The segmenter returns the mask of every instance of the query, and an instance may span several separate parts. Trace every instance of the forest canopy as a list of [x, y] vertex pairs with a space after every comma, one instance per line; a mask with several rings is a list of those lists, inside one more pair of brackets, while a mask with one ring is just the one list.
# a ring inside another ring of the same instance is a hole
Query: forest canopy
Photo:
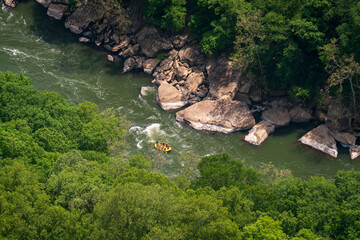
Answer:
[[163, 0], [159, 1], [143, 0], [145, 20], [167, 31], [176, 32], [190, 32], [192, 37], [198, 41], [204, 53], [212, 57], [224, 54], [235, 60], [250, 76], [260, 79], [265, 88], [271, 88], [288, 90], [292, 97], [301, 102], [311, 100], [315, 103], [321, 100], [322, 96], [320, 89], [328, 87], [330, 94], [337, 94], [343, 97], [346, 103], [354, 107], [359, 102], [360, 52], [358, 45], [360, 41], [360, 2], [355, 0], [315, 0], [311, 1], [305, 0], [202, 0]]
[[36, 91], [28, 78], [21, 74], [0, 73], [0, 237], [6, 239], [257, 239], [299, 240], [328, 239], [360, 239], [360, 171], [339, 171], [334, 178], [313, 177], [306, 180], [294, 177], [287, 171], [275, 169], [273, 165], [267, 165], [260, 171], [247, 166], [241, 161], [224, 153], [201, 158], [194, 153], [188, 153], [179, 158], [185, 168], [179, 170], [179, 176], [171, 178], [159, 172], [155, 160], [139, 153], [132, 155], [126, 154], [126, 136], [128, 123], [124, 117], [111, 108], [101, 112], [95, 104], [86, 102], [75, 105], [67, 102], [58, 93]]

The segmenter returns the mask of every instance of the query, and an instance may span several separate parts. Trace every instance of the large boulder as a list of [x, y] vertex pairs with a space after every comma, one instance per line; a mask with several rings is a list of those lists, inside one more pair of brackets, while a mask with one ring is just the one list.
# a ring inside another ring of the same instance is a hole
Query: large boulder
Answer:
[[285, 108], [277, 108], [275, 109], [271, 108], [262, 112], [261, 119], [267, 121], [272, 124], [276, 126], [276, 127], [280, 127], [288, 125], [290, 122], [290, 116], [288, 110]]
[[192, 72], [187, 78], [185, 84], [185, 86], [189, 92], [193, 93], [196, 92], [200, 85], [205, 81], [205, 77], [203, 73], [201, 72]]
[[148, 74], [152, 74], [157, 65], [159, 64], [160, 60], [152, 58], [153, 59], [148, 59], [143, 62], [143, 68], [144, 72]]
[[304, 144], [321, 151], [335, 158], [337, 157], [338, 153], [336, 142], [332, 135], [331, 136], [331, 131], [325, 125], [321, 125], [316, 128], [310, 131], [300, 138], [299, 141]]
[[61, 20], [63, 17], [65, 10], [66, 12], [67, 6], [62, 4], [57, 4], [51, 3], [48, 8], [47, 13], [47, 15], [54, 18], [58, 20]]
[[353, 160], [358, 157], [360, 156], [360, 146], [356, 145], [354, 145], [349, 148], [350, 156], [351, 160]]
[[137, 34], [136, 39], [137, 37], [137, 42], [140, 44], [141, 52], [145, 55], [150, 58], [156, 57], [160, 52], [171, 50], [173, 47], [171, 43], [163, 38], [154, 26], [146, 26]]
[[295, 123], [305, 123], [309, 122], [312, 118], [312, 115], [299, 106], [295, 106], [289, 113], [290, 115], [291, 121]]
[[337, 141], [344, 147], [349, 147], [353, 145], [355, 145], [356, 139], [356, 138], [353, 134], [349, 133], [343, 132], [332, 131], [331, 134], [335, 139]]
[[103, 10], [101, 10], [98, 8], [90, 4], [85, 4], [87, 5], [83, 5], [76, 9], [74, 13], [68, 17], [67, 18], [65, 22], [65, 27], [69, 29], [72, 32], [76, 34], [80, 34], [81, 33], [88, 27], [90, 23], [94, 22], [102, 18], [104, 14]]
[[225, 97], [232, 99], [234, 98], [238, 90], [239, 81], [241, 72], [239, 68], [234, 68], [233, 63], [224, 58], [221, 58], [217, 60], [210, 60], [207, 65], [206, 68], [208, 76], [209, 86], [209, 92], [210, 96], [214, 99], [219, 99]]
[[255, 120], [253, 116], [250, 112], [248, 107], [246, 103], [235, 101], [228, 99], [222, 99], [218, 100], [205, 100], [192, 105], [184, 110], [180, 111], [176, 114], [176, 120], [180, 122], [184, 122], [189, 124], [192, 127], [197, 130], [202, 130], [225, 133], [229, 133], [240, 130], [245, 130], [250, 128], [255, 125]]
[[161, 108], [166, 111], [179, 109], [180, 108], [188, 104], [188, 102], [185, 96], [178, 90], [173, 86], [165, 82], [161, 82], [160, 86], [158, 88], [157, 97], [157, 101]]
[[265, 121], [261, 121], [253, 127], [245, 137], [245, 141], [246, 141], [254, 145], [259, 145], [275, 130], [275, 126]]
[[179, 58], [181, 62], [189, 64], [190, 66], [201, 65], [205, 64], [205, 59], [204, 54], [201, 53], [201, 50], [199, 46], [197, 45], [190, 45], [192, 46], [187, 46], [183, 48], [179, 51]]

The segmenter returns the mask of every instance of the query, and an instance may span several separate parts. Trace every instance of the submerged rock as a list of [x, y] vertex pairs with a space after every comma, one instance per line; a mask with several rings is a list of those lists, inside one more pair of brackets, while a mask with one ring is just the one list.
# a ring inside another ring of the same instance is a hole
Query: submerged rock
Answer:
[[275, 109], [271, 108], [262, 112], [261, 119], [265, 120], [274, 125], [277, 127], [280, 127], [288, 125], [290, 122], [290, 116], [288, 110], [284, 108], [277, 108]]
[[260, 145], [269, 135], [270, 134], [274, 132], [275, 128], [275, 126], [265, 121], [261, 121], [253, 127], [245, 137], [245, 141], [246, 141], [254, 145]]
[[54, 18], [58, 20], [61, 20], [63, 17], [64, 13], [67, 8], [67, 6], [62, 4], [57, 4], [51, 3], [48, 8], [47, 13], [47, 15]]
[[337, 157], [338, 153], [338, 152], [335, 139], [332, 137], [331, 132], [325, 125], [321, 125], [316, 128], [310, 131], [300, 138], [299, 141], [304, 144], [321, 151], [335, 158]]
[[180, 108], [188, 104], [188, 102], [183, 94], [173, 86], [165, 82], [161, 82], [161, 83], [158, 89], [157, 97], [157, 101], [161, 108], [166, 111], [179, 109]]
[[351, 160], [353, 160], [358, 157], [360, 156], [360, 146], [356, 145], [354, 145], [349, 148], [350, 156]]
[[89, 43], [91, 40], [88, 38], [84, 37], [80, 37], [79, 40], [79, 42], [84, 43]]
[[253, 116], [250, 112], [248, 107], [246, 103], [235, 101], [228, 99], [221, 99], [219, 100], [205, 100], [194, 104], [184, 110], [180, 111], [176, 114], [176, 120], [180, 122], [188, 123], [192, 127], [197, 130], [202, 130], [225, 133], [229, 133], [240, 130], [245, 130], [250, 128], [255, 125], [255, 120]]
[[114, 56], [110, 55], [107, 55], [107, 60], [111, 62], [114, 62]]

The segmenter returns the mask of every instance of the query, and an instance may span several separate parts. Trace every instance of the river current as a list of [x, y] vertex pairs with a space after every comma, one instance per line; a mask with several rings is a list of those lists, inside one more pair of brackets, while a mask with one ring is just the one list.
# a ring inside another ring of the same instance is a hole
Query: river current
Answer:
[[[360, 170], [360, 160], [351, 161], [347, 149], [339, 147], [339, 157], [335, 160], [307, 147], [302, 146], [296, 141], [314, 126], [310, 124], [300, 125], [293, 124], [287, 127], [278, 129], [260, 146], [252, 146], [242, 140], [247, 132], [240, 132], [227, 135], [212, 133], [198, 132], [185, 125], [180, 124], [175, 121], [175, 113], [167, 113], [161, 110], [155, 101], [155, 88], [150, 84], [151, 78], [147, 75], [139, 73], [122, 74], [122, 62], [118, 58], [115, 63], [111, 63], [106, 60], [106, 52], [89, 44], [82, 44], [78, 42], [78, 37], [65, 29], [62, 23], [48, 17], [44, 8], [32, 1], [23, 2], [15, 9], [9, 9], [2, 6], [0, 13], [0, 71], [22, 72], [31, 79], [34, 86], [40, 90], [48, 90], [58, 92], [69, 101], [75, 104], [86, 100], [98, 104], [101, 110], [112, 107], [124, 114], [131, 123], [128, 140], [129, 145], [128, 149], [129, 153], [141, 152], [155, 159], [163, 172], [170, 175], [178, 173], [181, 166], [179, 155], [191, 151], [201, 156], [225, 152], [249, 165], [259, 168], [263, 163], [273, 163], [278, 169], [290, 169], [295, 176], [300, 177], [319, 176], [332, 177], [339, 169], [354, 170]], [[169, 142], [173, 148], [172, 152], [166, 154], [155, 151], [153, 145], [156, 140]], [[140, 89], [147, 85], [150, 89], [145, 96], [139, 97]]]

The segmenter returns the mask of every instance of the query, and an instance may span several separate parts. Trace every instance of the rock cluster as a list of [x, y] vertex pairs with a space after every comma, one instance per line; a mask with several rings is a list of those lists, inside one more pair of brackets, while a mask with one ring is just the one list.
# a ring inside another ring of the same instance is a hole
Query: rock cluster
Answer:
[[[109, 53], [107, 57], [108, 61], [113, 62], [117, 56], [124, 60], [123, 73], [136, 70], [153, 76], [153, 82], [158, 86], [156, 95], [159, 106], [166, 111], [179, 109], [188, 105], [190, 106], [176, 114], [176, 120], [185, 123], [198, 130], [213, 131], [227, 133], [252, 128], [244, 140], [255, 145], [259, 145], [278, 127], [287, 126], [290, 122], [297, 123], [306, 123], [315, 118], [326, 123], [311, 131], [301, 138], [300, 141], [335, 157], [337, 156], [336, 141], [349, 148], [352, 158], [357, 156], [358, 149], [355, 145], [355, 137], [347, 133], [350, 113], [342, 106], [341, 101], [336, 99], [329, 103], [327, 109], [317, 109], [312, 116], [312, 111], [290, 101], [285, 90], [269, 90], [265, 95], [259, 82], [255, 79], [247, 79], [233, 62], [223, 56], [217, 59], [209, 59], [202, 53], [198, 45], [186, 35], [177, 35], [169, 37], [158, 31], [155, 27], [143, 24], [143, 20], [134, 19], [130, 16], [133, 24], [124, 31], [120, 31], [114, 27], [104, 10], [97, 7], [91, 3], [85, 4], [73, 10], [68, 9], [68, 0], [35, 0], [48, 9], [47, 14], [56, 19], [65, 21], [65, 27], [75, 34], [80, 34], [79, 41], [83, 43], [93, 43], [97, 46], [101, 46]], [[262, 121], [256, 125], [252, 113], [261, 112]], [[16, 0], [5, 0], [5, 4], [11, 6], [16, 5]]]

